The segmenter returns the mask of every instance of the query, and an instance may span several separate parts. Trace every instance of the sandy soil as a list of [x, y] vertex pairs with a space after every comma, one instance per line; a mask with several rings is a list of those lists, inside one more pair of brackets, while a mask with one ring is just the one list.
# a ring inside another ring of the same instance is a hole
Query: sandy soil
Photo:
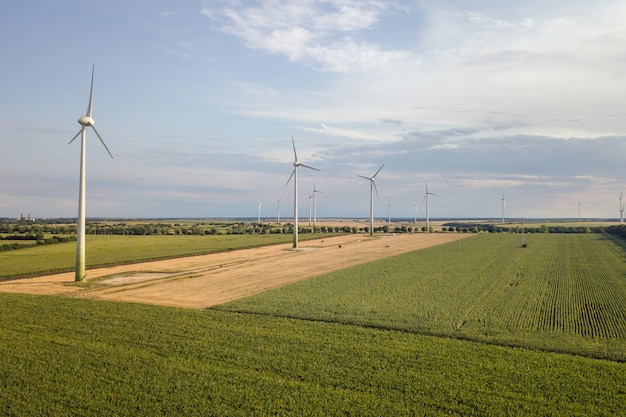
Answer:
[[290, 244], [286, 244], [220, 253], [88, 270], [86, 280], [81, 284], [74, 283], [74, 272], [33, 278], [0, 282], [0, 291], [69, 296], [201, 309], [355, 265], [460, 239], [468, 236], [449, 233], [379, 235], [372, 238], [362, 235], [348, 235], [303, 242], [298, 249], [292, 249]]

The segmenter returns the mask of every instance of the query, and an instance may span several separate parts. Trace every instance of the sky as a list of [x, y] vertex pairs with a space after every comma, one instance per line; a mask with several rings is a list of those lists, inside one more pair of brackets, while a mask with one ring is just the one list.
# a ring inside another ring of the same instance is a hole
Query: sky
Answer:
[[301, 162], [320, 170], [298, 169], [300, 218], [309, 216], [309, 197], [316, 185], [317, 217], [368, 218], [370, 186], [365, 178], [384, 166], [376, 178], [375, 217], [425, 218], [425, 181], [433, 195], [428, 199], [430, 218], [500, 218], [505, 197], [505, 218], [618, 218], [621, 191], [626, 182], [626, 2], [563, 0], [496, 1], [492, 0], [387, 0], [169, 0], [29, 0], [6, 2], [0, 12], [0, 217], [77, 217], [80, 140], [67, 144], [80, 128], [77, 119], [86, 114], [93, 64], [95, 68], [93, 111], [94, 123], [113, 155], [112, 160], [93, 132], [87, 131], [87, 217], [137, 218], [257, 217], [260, 201], [262, 218], [293, 217], [293, 183], [286, 184], [293, 169], [292, 136]]

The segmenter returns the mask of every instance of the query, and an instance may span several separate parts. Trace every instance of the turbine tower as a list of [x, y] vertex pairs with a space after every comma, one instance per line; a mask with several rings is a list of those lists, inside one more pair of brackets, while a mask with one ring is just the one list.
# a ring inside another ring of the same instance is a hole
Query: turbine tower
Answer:
[[426, 180], [425, 181], [425, 195], [422, 201], [423, 203], [425, 200], [426, 206], [425, 204], [426, 210], [425, 208], [426, 220], [426, 227], [428, 232], [430, 232], [429, 217], [429, 206], [428, 202], [429, 198], [429, 195], [438, 196], [436, 194], [429, 192]]
[[619, 220], [620, 224], [623, 224], [624, 222], [624, 200], [623, 202], [624, 194], [624, 190], [622, 187], [622, 192], [619, 197]]
[[414, 203], [414, 222], [416, 225], [417, 221], [417, 205], [418, 207], [417, 203]]
[[502, 220], [503, 225], [505, 222], [505, 210], [506, 204], [505, 199], [505, 195], [503, 192], [503, 195], [501, 199]]
[[579, 202], [578, 205], [578, 219], [580, 222], [581, 218], [581, 204], [583, 204]]
[[313, 232], [316, 233], [316, 194], [321, 192], [320, 190], [316, 188], [316, 184], [314, 180], [313, 199]]
[[368, 177], [359, 175], [356, 176], [366, 179], [370, 181], [370, 236], [373, 236], [374, 232], [374, 228], [373, 199], [374, 190], [378, 198], [377, 188], [375, 184], [375, 178], [384, 166], [384, 162], [372, 177]]
[[82, 281], [85, 277], [85, 186], [86, 152], [86, 133], [87, 127], [91, 127], [112, 159], [113, 157], [111, 153], [100, 135], [94, 125], [95, 121], [92, 117], [92, 102], [95, 65], [92, 65], [92, 72], [90, 94], [86, 115], [77, 120], [81, 127], [77, 134], [69, 141], [70, 145], [80, 134], [81, 138], [80, 182], [79, 185], [79, 203], [77, 225], [77, 241], [76, 262], [75, 281]]
[[309, 194], [308, 197], [309, 206], [308, 217], [308, 224], [309, 230], [311, 227], [312, 211], [311, 206], [312, 208], [312, 201], [314, 196], [313, 194]]
[[297, 171], [300, 166], [314, 170], [319, 171], [319, 169], [306, 165], [298, 161], [294, 140], [292, 136], [292, 143], [294, 154], [294, 164], [293, 162], [294, 169], [291, 174], [285, 186], [287, 186], [291, 180], [292, 176], [294, 179], [294, 216], [293, 239], [293, 248], [298, 248], [298, 177]]
[[260, 220], [261, 206], [263, 204], [259, 199], [257, 203], [258, 205], [258, 214], [257, 223], [260, 224], [261, 222]]
[[282, 199], [282, 197], [276, 199], [277, 203], [277, 224], [281, 223], [280, 222], [280, 202]]
[[389, 199], [388, 208], [388, 225], [390, 228], [390, 210], [392, 206], [391, 202]]

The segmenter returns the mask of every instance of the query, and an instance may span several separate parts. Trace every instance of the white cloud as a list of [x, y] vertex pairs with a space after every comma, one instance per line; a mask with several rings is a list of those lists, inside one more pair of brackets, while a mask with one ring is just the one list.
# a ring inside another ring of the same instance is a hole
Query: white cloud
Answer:
[[310, 1], [298, 1], [278, 0], [254, 2], [244, 7], [236, 0], [212, 8], [206, 1], [201, 13], [218, 22], [221, 31], [240, 38], [251, 49], [260, 50], [285, 56], [292, 62], [301, 63], [323, 71], [347, 72], [379, 66], [383, 64], [406, 56], [406, 52], [397, 50], [385, 50], [376, 45], [363, 40], [361, 34], [375, 26], [390, 5], [386, 2], [345, 0]]
[[390, 134], [378, 134], [374, 132], [366, 132], [358, 130], [341, 128], [329, 126], [323, 123], [322, 122], [321, 127], [322, 128], [303, 127], [300, 129], [308, 132], [312, 132], [326, 135], [331, 136], [348, 138], [355, 139], [359, 139], [380, 141], [386, 139], [390, 139]]

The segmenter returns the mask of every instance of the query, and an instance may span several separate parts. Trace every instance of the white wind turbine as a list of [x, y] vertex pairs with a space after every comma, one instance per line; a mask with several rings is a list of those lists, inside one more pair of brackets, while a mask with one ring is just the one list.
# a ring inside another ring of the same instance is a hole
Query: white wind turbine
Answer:
[[363, 175], [356, 175], [359, 177], [366, 179], [370, 181], [370, 236], [373, 236], [374, 232], [374, 227], [373, 198], [374, 190], [378, 198], [377, 188], [375, 184], [375, 178], [384, 166], [384, 162], [372, 177], [361, 176]]
[[622, 187], [622, 192], [619, 197], [619, 220], [620, 224], [624, 223], [624, 204], [623, 200], [624, 196], [624, 190]]
[[277, 203], [277, 222], [279, 225], [280, 221], [280, 202], [282, 199], [282, 197], [276, 199]]
[[314, 180], [313, 199], [313, 230], [314, 234], [316, 231], [316, 194], [322, 192], [318, 189], [317, 189], [315, 181]]
[[85, 277], [85, 186], [86, 152], [86, 133], [87, 127], [91, 127], [112, 159], [113, 157], [111, 153], [100, 135], [94, 125], [95, 121], [92, 117], [92, 105], [93, 85], [95, 65], [92, 65], [92, 73], [89, 102], [86, 115], [77, 120], [81, 127], [80, 131], [69, 141], [70, 145], [80, 134], [81, 138], [81, 152], [80, 173], [79, 196], [79, 204], [77, 224], [77, 241], [76, 262], [75, 281], [82, 281]]
[[302, 166], [303, 167], [319, 171], [319, 169], [314, 168], [310, 166], [304, 164], [298, 161], [294, 140], [292, 136], [292, 143], [294, 154], [294, 164], [293, 162], [294, 169], [291, 174], [285, 186], [288, 185], [292, 177], [294, 178], [294, 216], [293, 239], [293, 248], [298, 248], [298, 178], [298, 167]]
[[503, 195], [501, 199], [502, 218], [502, 222], [504, 225], [505, 221], [505, 210], [506, 204], [505, 199], [505, 195], [503, 192]]
[[427, 231], [430, 232], [429, 217], [429, 206], [428, 202], [429, 198], [429, 195], [438, 196], [436, 194], [429, 192], [426, 180], [425, 181], [425, 195], [422, 201], [423, 202], [425, 201], [426, 205], [425, 203], [426, 225]]
[[416, 203], [414, 203], [414, 222], [416, 225], [417, 221], [417, 210], [418, 204]]
[[390, 228], [390, 210], [392, 206], [391, 202], [389, 199], [388, 208], [388, 225]]
[[312, 201], [314, 196], [313, 194], [309, 194], [308, 197], [309, 206], [308, 217], [308, 225], [309, 229], [311, 228], [312, 210]]
[[259, 223], [260, 225], [261, 221], [260, 220], [261, 206], [263, 203], [259, 200], [257, 201], [258, 207], [258, 212], [257, 223]]

